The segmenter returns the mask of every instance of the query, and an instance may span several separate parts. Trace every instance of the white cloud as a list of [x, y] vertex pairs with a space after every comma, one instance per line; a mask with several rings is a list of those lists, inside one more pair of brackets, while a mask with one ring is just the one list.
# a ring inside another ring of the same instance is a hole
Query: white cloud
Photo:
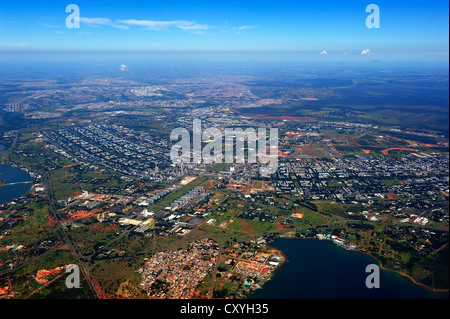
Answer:
[[93, 25], [109, 25], [111, 24], [111, 20], [106, 18], [89, 18], [81, 17], [80, 20], [83, 23]]
[[245, 26], [235, 27], [232, 29], [237, 31], [235, 31], [236, 34], [240, 34], [240, 31], [256, 28], [259, 26], [243, 25]]
[[120, 66], [120, 70], [122, 71], [126, 71], [127, 70], [127, 66], [123, 64], [121, 65]]
[[370, 55], [371, 53], [370, 49], [366, 49], [362, 51], [361, 54], [362, 55]]
[[188, 26], [183, 25], [177, 26], [181, 29], [189, 31], [192, 30], [194, 31], [199, 30], [206, 30], [210, 28], [209, 26], [205, 25], [196, 24], [194, 25], [186, 25]]
[[142, 26], [154, 31], [159, 31], [166, 30], [170, 28], [178, 28], [182, 30], [189, 31], [201, 31], [210, 29], [211, 27], [207, 25], [203, 25], [193, 21], [178, 20], [170, 21], [164, 21], [144, 20], [140, 20], [131, 19], [127, 20], [117, 20], [117, 23], [128, 25], [138, 26]]
[[129, 20], [115, 20], [114, 23], [111, 19], [105, 18], [93, 18], [81, 17], [80, 19], [81, 23], [87, 24], [94, 27], [105, 26], [109, 26], [114, 27], [120, 29], [129, 29], [130, 26], [138, 26], [145, 27], [151, 30], [156, 31], [163, 31], [167, 30], [171, 28], [177, 28], [186, 31], [196, 33], [201, 33], [206, 30], [211, 29], [211, 26], [198, 23], [194, 21], [182, 20], [163, 21], [145, 20], [127, 19]]
[[113, 24], [111, 20], [107, 18], [91, 18], [81, 17], [80, 20], [80, 22], [91, 25], [92, 26], [111, 26], [120, 29], [129, 29], [129, 27], [128, 26]]
[[119, 29], [127, 30], [130, 28], [127, 26], [123, 25], [111, 24], [111, 26]]
[[237, 28], [239, 29], [237, 30], [243, 30], [256, 28], [259, 26], [242, 26]]
[[320, 55], [327, 55], [328, 54], [326, 50], [322, 50], [324, 51], [320, 52]]
[[38, 25], [49, 28], [59, 28], [59, 26], [53, 25], [52, 24], [38, 23]]

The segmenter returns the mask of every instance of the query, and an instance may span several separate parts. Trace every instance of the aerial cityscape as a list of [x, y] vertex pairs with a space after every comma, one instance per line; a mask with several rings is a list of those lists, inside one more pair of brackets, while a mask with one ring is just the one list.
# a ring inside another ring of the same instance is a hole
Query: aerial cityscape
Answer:
[[[173, 2], [171, 6], [153, 2], [120, 1], [106, 8], [96, 1], [59, 4], [49, 1], [39, 8], [30, 1], [21, 1], [29, 7], [21, 13], [18, 4], [0, 4], [0, 271], [0, 299], [187, 299], [191, 300], [350, 299], [449, 299], [449, 134], [448, 3], [411, 1], [409, 19], [396, 16], [403, 5], [381, 0], [375, 6], [355, 1], [344, 4], [325, 0], [320, 6], [301, 1], [297, 3], [216, 2]], [[335, 38], [324, 30], [334, 26], [348, 38]], [[344, 12], [338, 26], [330, 20], [336, 10]], [[193, 314], [203, 307], [181, 310]], [[210, 308], [211, 313], [230, 310]], [[294, 11], [304, 19], [294, 20]]]

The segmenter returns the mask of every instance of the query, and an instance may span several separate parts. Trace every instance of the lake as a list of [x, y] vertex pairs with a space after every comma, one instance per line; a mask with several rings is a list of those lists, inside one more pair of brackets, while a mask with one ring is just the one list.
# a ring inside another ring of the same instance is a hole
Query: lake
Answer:
[[8, 202], [20, 197], [25, 194], [29, 191], [32, 185], [33, 179], [28, 173], [18, 168], [13, 167], [8, 165], [4, 165], [0, 164], [0, 180], [4, 180], [5, 184], [0, 187], [0, 204]]
[[374, 298], [381, 299], [392, 299], [396, 298], [413, 299], [448, 298], [448, 294], [436, 294], [412, 282], [409, 278], [392, 271], [380, 269], [380, 288], [368, 289], [365, 284], [366, 279], [369, 273], [364, 272], [368, 264], [380, 264], [376, 259], [360, 252], [347, 250], [327, 240], [308, 240], [277, 238], [269, 246], [280, 250], [285, 254], [287, 261], [266, 284], [251, 295], [248, 299], [370, 299]]

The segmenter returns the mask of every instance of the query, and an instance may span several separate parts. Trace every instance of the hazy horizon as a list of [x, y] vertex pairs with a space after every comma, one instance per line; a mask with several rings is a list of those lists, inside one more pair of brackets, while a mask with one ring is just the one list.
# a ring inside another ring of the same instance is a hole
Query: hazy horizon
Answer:
[[304, 1], [200, 1], [171, 1], [162, 3], [151, 1], [110, 1], [107, 5], [103, 2], [79, 0], [73, 3], [79, 8], [79, 28], [69, 28], [66, 22], [72, 11], [66, 12], [67, 3], [48, 1], [19, 1], [0, 4], [0, 51], [7, 52], [46, 50], [53, 51], [96, 51], [209, 52], [235, 51], [248, 52], [280, 51], [285, 52], [309, 52], [313, 56], [323, 59], [340, 59], [345, 55], [363, 58], [367, 60], [378, 59], [422, 61], [448, 60], [448, 38], [449, 34], [448, 19], [448, 1], [439, 1], [426, 2], [415, 0], [406, 3], [380, 0], [375, 3], [379, 8], [379, 28], [368, 28], [366, 21], [370, 14], [365, 8], [370, 4], [355, 0], [342, 2], [328, 0], [315, 3]]

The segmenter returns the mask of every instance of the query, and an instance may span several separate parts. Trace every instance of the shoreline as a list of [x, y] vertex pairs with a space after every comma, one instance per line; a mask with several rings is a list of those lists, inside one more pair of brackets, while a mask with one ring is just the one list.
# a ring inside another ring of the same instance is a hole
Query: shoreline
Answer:
[[[3, 164], [0, 163], [0, 177], [3, 179], [0, 179], [0, 205], [13, 201], [29, 192], [35, 179], [31, 176], [29, 172], [20, 167], [17, 167], [13, 165]], [[19, 192], [17, 191], [25, 187], [22, 185], [15, 185], [18, 184], [25, 184], [30, 186], [25, 190]], [[14, 198], [9, 199], [11, 193], [16, 194]], [[5, 174], [2, 173], [3, 169], [5, 169]], [[5, 183], [1, 183], [2, 180]]]
[[285, 264], [288, 260], [284, 252], [279, 249], [272, 247], [271, 247], [266, 243], [267, 244], [263, 245], [264, 249], [265, 249], [269, 251], [275, 251], [281, 255], [284, 259], [284, 261], [277, 266], [277, 267], [270, 275], [263, 285], [259, 287], [260, 288], [254, 290], [242, 300], [249, 299], [250, 296], [257, 291], [264, 288], [265, 285], [276, 276], [276, 275]]
[[413, 283], [426, 289], [430, 292], [436, 294], [444, 294], [449, 292], [449, 289], [435, 289], [419, 282], [418, 282], [413, 278], [407, 274], [397, 270], [392, 269], [385, 267], [379, 259], [372, 255], [364, 251], [357, 249], [352, 250], [355, 251], [362, 253], [375, 259], [379, 263], [379, 267], [384, 270], [395, 272], [410, 279]]
[[[449, 293], [449, 289], [434, 289], [426, 285], [416, 281], [415, 279], [408, 275], [400, 271], [392, 269], [385, 267], [379, 259], [369, 253], [363, 251], [358, 248], [352, 249], [348, 249], [344, 247], [334, 244], [348, 251], [353, 251], [357, 252], [362, 253], [374, 259], [379, 263], [379, 267], [384, 270], [395, 272], [411, 280], [414, 284], [423, 288], [427, 290], [427, 291], [436, 295], [442, 295], [446, 293]], [[273, 278], [278, 271], [282, 268], [287, 261], [285, 254], [280, 250], [274, 247], [269, 247], [270, 243], [266, 244], [266, 248], [267, 247], [281, 252], [285, 259], [285, 261], [274, 273], [270, 278]], [[298, 240], [310, 240], [321, 241], [320, 239], [312, 238], [296, 238], [276, 237], [281, 239]]]
[[288, 261], [287, 257], [286, 256], [283, 251], [279, 250], [279, 249], [264, 245], [266, 246], [263, 246], [269, 250], [276, 250], [284, 259], [284, 261], [277, 266], [277, 267], [269, 277], [267, 281], [266, 282], [272, 279]]

